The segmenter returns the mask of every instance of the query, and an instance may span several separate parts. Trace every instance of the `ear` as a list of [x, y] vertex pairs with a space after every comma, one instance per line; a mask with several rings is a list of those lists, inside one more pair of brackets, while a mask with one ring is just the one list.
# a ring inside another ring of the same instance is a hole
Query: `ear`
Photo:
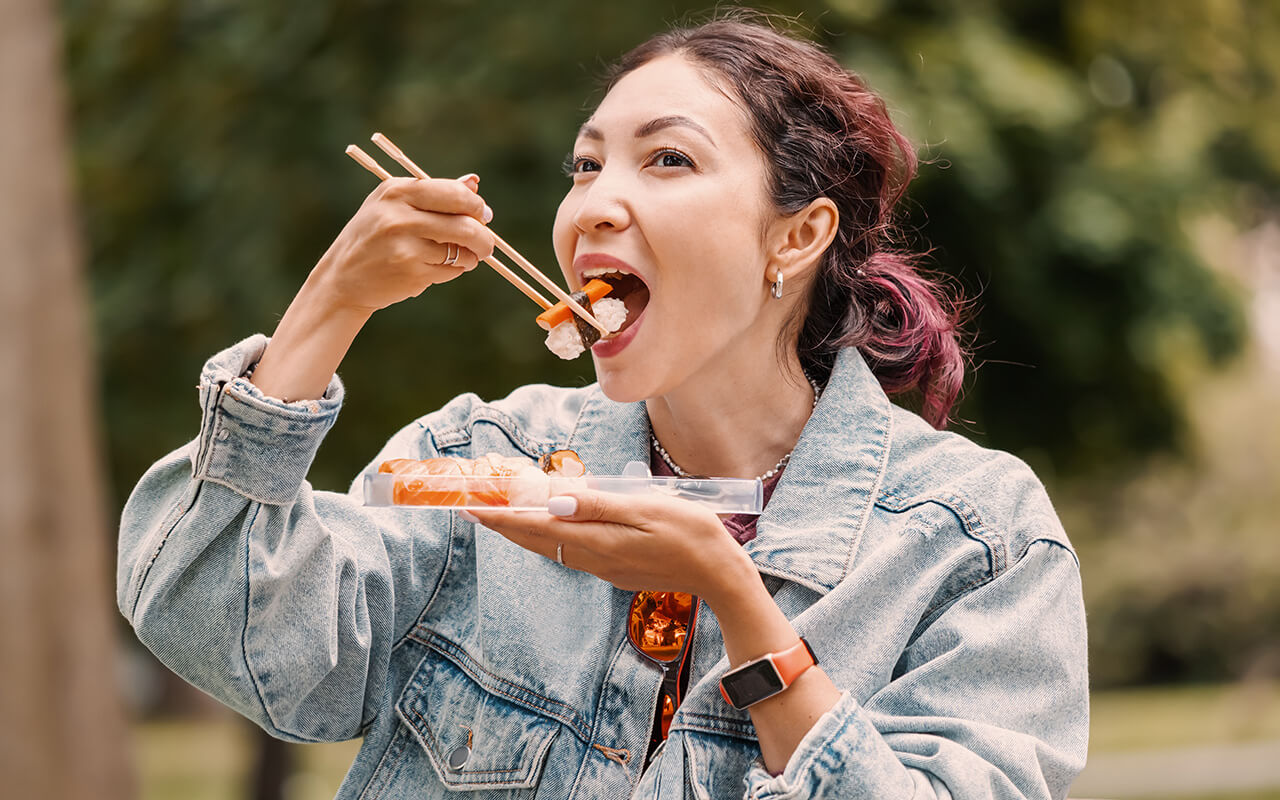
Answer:
[[790, 216], [780, 217], [771, 225], [768, 239], [770, 256], [766, 267], [765, 282], [770, 283], [775, 282], [778, 271], [782, 272], [785, 281], [796, 280], [812, 271], [834, 239], [838, 229], [839, 213], [833, 201], [826, 197], [819, 197], [802, 210]]

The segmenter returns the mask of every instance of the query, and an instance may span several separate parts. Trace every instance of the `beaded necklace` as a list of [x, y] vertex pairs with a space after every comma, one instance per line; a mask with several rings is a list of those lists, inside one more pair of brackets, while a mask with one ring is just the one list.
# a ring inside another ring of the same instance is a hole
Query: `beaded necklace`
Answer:
[[[655, 434], [651, 432], [651, 444], [663, 461], [678, 477], [685, 478], [695, 477], [675, 463], [668, 453], [658, 440]], [[766, 481], [787, 465], [792, 455], [793, 451], [785, 454], [772, 469], [757, 477], [762, 481]], [[808, 378], [814, 393], [813, 406], [811, 410], [816, 409], [820, 394], [819, 386], [812, 378]]]

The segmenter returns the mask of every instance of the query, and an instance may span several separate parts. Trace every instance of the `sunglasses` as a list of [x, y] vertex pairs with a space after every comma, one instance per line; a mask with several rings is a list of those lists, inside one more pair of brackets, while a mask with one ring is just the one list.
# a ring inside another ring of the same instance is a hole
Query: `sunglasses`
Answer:
[[661, 733], [663, 740], [667, 737], [672, 718], [681, 701], [680, 676], [689, 651], [688, 645], [697, 614], [697, 599], [687, 592], [639, 591], [633, 597], [628, 616], [628, 640], [639, 653], [660, 667], [663, 674], [662, 687]]

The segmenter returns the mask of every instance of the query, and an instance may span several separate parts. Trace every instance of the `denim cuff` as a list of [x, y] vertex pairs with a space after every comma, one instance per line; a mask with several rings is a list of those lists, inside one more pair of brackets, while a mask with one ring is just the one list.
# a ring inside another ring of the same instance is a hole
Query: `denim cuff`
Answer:
[[193, 478], [222, 484], [257, 502], [281, 505], [293, 502], [308, 472], [321, 441], [337, 419], [345, 390], [335, 374], [321, 399], [286, 402], [265, 395], [247, 379], [264, 352], [269, 338], [258, 333], [213, 356], [204, 367], [198, 387], [202, 414], [200, 435], [192, 445]]
[[772, 776], [760, 759], [755, 762], [745, 777], [748, 800], [776, 800], [806, 798], [867, 796], [894, 796], [904, 789], [910, 795], [911, 781], [894, 754], [867, 718], [860, 704], [846, 691], [835, 705], [819, 718], [799, 743], [781, 774]]

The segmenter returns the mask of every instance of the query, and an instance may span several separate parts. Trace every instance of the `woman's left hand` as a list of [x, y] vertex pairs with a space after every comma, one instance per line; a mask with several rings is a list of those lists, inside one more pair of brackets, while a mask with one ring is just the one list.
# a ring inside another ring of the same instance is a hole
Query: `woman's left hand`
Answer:
[[626, 591], [650, 590], [689, 592], [710, 602], [721, 586], [733, 586], [743, 574], [756, 575], [752, 562], [714, 513], [693, 502], [672, 497], [622, 495], [582, 489], [552, 498], [547, 508], [554, 513], [487, 510], [463, 512], [518, 545], [553, 560], [559, 547], [565, 567], [589, 572]]

